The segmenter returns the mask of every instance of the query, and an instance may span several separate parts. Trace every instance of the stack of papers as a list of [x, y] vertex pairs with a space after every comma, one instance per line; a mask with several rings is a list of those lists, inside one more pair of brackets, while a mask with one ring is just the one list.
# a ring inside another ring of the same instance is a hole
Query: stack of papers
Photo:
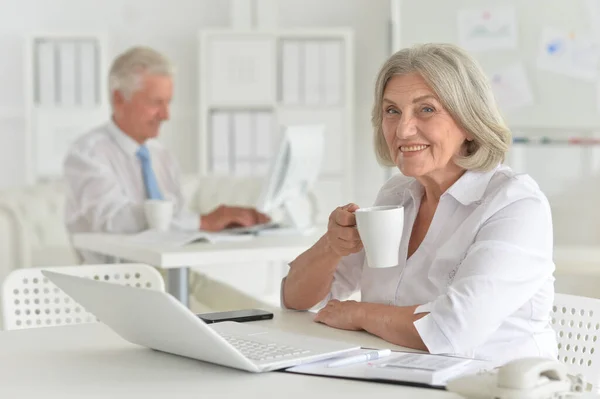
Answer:
[[357, 363], [340, 367], [329, 367], [331, 363], [342, 358], [370, 352], [371, 350], [361, 349], [335, 358], [290, 368], [285, 371], [290, 372], [304, 374], [367, 380], [394, 381], [444, 387], [447, 381], [460, 375], [473, 374], [490, 369], [490, 364], [484, 361], [465, 358], [417, 353], [399, 352], [393, 352], [390, 356], [384, 357], [374, 361]]

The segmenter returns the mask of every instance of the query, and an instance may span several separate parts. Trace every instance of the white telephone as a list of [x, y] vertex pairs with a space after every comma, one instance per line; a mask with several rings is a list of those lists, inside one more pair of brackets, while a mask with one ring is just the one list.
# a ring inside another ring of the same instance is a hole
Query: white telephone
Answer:
[[557, 361], [545, 358], [523, 358], [508, 363], [495, 372], [488, 372], [461, 377], [451, 380], [447, 383], [446, 389], [470, 399], [537, 399], [566, 398], [575, 393], [583, 391], [583, 381], [568, 377], [566, 365]]

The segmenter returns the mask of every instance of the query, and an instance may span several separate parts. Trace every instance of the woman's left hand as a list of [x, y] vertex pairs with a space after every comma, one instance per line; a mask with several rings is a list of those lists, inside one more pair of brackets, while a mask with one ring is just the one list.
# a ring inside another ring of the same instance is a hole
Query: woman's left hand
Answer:
[[360, 314], [362, 310], [361, 303], [354, 301], [348, 301], [330, 300], [325, 307], [318, 312], [314, 320], [315, 322], [319, 322], [335, 328], [347, 330], [361, 330], [363, 329], [360, 322]]

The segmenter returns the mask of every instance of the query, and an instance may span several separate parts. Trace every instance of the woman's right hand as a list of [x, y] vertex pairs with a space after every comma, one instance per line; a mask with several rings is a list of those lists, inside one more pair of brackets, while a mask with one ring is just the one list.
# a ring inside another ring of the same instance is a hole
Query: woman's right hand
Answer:
[[340, 256], [346, 256], [360, 251], [363, 247], [356, 225], [356, 219], [354, 213], [359, 207], [358, 205], [351, 203], [344, 206], [336, 208], [330, 215], [328, 225], [328, 229], [325, 235], [328, 245], [334, 253]]

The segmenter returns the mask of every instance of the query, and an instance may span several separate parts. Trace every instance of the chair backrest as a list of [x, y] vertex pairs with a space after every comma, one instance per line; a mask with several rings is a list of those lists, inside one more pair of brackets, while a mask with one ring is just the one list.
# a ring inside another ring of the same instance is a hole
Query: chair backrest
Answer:
[[600, 269], [600, 265], [590, 262], [589, 265], [579, 264], [568, 265], [573, 269], [561, 270], [556, 270], [554, 274], [555, 280], [554, 286], [557, 293], [581, 296], [600, 299], [600, 276], [596, 271]]
[[555, 294], [555, 300], [552, 315], [552, 325], [557, 334], [558, 344], [558, 360], [566, 364], [571, 374], [581, 374], [592, 387], [593, 392], [597, 390], [600, 379], [600, 299], [563, 294]]
[[18, 269], [10, 273], [3, 283], [2, 290], [2, 303], [3, 325], [5, 330], [96, 322], [96, 318], [68, 296], [41, 274], [41, 270], [52, 270], [57, 272], [120, 284], [164, 291], [164, 282], [159, 272], [152, 267], [144, 264], [125, 264], [68, 266], [58, 267]]

